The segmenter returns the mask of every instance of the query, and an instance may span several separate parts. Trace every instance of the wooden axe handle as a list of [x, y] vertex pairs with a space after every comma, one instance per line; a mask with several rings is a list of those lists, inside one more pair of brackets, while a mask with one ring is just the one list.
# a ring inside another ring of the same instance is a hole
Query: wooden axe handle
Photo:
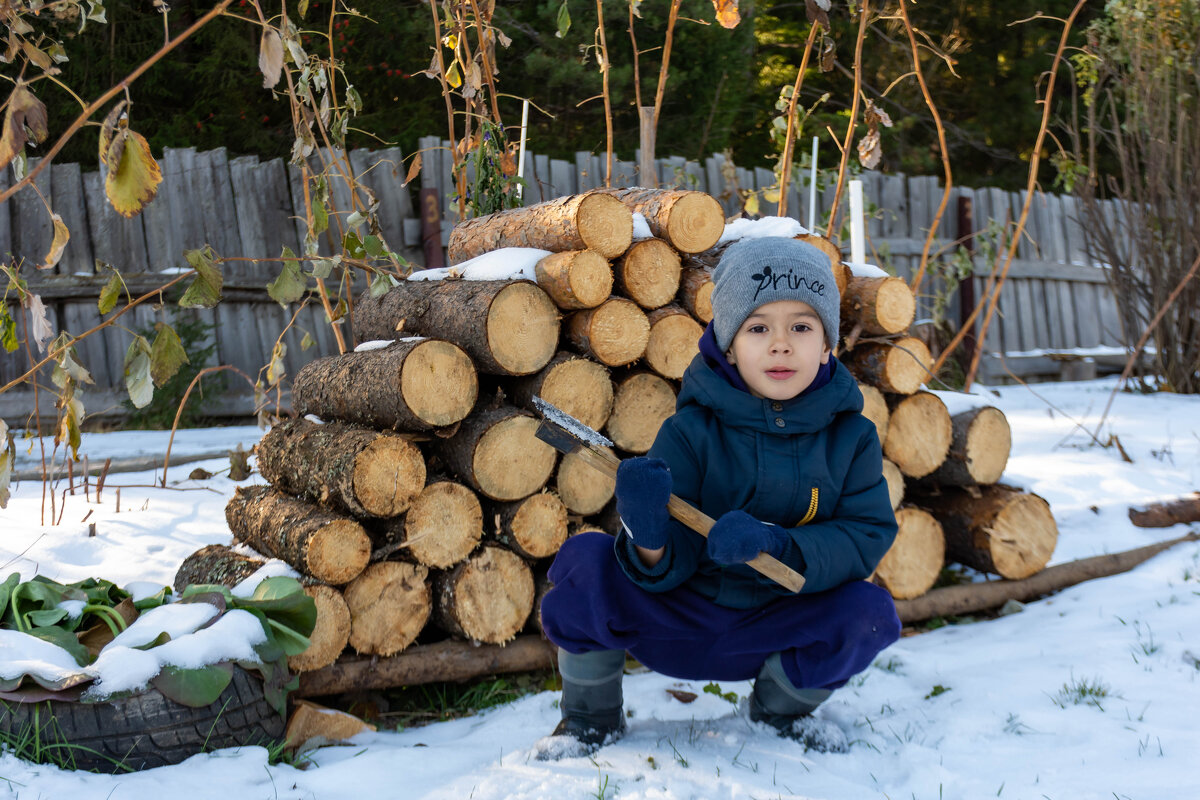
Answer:
[[[746, 563], [753, 569], [791, 591], [798, 593], [805, 583], [804, 577], [774, 557], [766, 553], [760, 553]], [[672, 493], [667, 504], [669, 514], [689, 528], [707, 538], [715, 521], [709, 516]], [[597, 470], [615, 479], [620, 460], [606, 451], [581, 443], [575, 453], [582, 457], [584, 461]]]

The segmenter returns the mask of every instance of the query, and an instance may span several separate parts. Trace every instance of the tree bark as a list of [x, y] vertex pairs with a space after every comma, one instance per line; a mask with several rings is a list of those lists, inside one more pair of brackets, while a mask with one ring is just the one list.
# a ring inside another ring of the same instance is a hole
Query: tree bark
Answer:
[[176, 572], [173, 587], [176, 594], [181, 594], [187, 586], [201, 584], [215, 584], [229, 587], [233, 587], [254, 573], [266, 563], [263, 559], [239, 553], [225, 545], [213, 544], [199, 549], [185, 558]]
[[454, 437], [433, 444], [434, 449], [454, 473], [483, 495], [493, 500], [510, 501], [521, 499], [541, 489], [549, 479], [555, 463], [556, 450], [536, 438], [537, 419], [527, 412], [510, 406], [499, 406], [478, 411], [465, 419]]
[[875, 386], [885, 392], [910, 395], [919, 390], [922, 384], [930, 378], [930, 368], [932, 361], [928, 348], [921, 340], [914, 337], [902, 337], [890, 343], [866, 342], [857, 344], [853, 349], [838, 355], [840, 359], [860, 381]]
[[296, 696], [309, 697], [418, 685], [435, 682], [462, 681], [486, 675], [552, 669], [556, 662], [557, 647], [537, 635], [523, 635], [503, 646], [479, 644], [455, 640], [412, 646], [402, 653], [387, 658], [346, 656], [336, 663], [318, 671], [302, 673]]
[[272, 485], [288, 494], [303, 496], [336, 511], [362, 517], [392, 517], [404, 512], [426, 483], [426, 467], [423, 455], [416, 445], [401, 436], [337, 423], [318, 424], [302, 418], [286, 421], [274, 426], [256, 446], [259, 471]]
[[529, 375], [544, 366], [554, 354], [559, 336], [559, 312], [549, 295], [534, 283], [527, 281], [444, 281], [404, 281], [378, 297], [364, 296], [355, 308], [354, 330], [360, 340], [394, 339], [400, 332], [441, 338], [454, 343], [466, 351], [479, 371], [499, 375]]
[[678, 299], [680, 304], [694, 317], [704, 325], [712, 321], [713, 314], [711, 299], [712, 291], [714, 286], [711, 269], [691, 266], [687, 266], [682, 269]]
[[335, 662], [346, 648], [351, 632], [351, 619], [348, 606], [342, 593], [334, 588], [321, 583], [304, 587], [305, 592], [313, 600], [317, 611], [316, 624], [310, 636], [310, 646], [300, 654], [288, 657], [288, 667], [295, 672], [304, 672], [321, 669]]
[[679, 255], [665, 240], [654, 238], [634, 242], [626, 252], [615, 261], [613, 269], [614, 281], [618, 293], [635, 302], [644, 309], [654, 309], [665, 305], [673, 299], [679, 290], [681, 274], [681, 261]]
[[483, 517], [481, 504], [475, 492], [463, 485], [443, 478], [434, 478], [424, 487], [403, 517], [372, 525], [369, 531], [378, 548], [372, 554], [372, 561], [384, 560], [396, 552], [405, 559], [436, 569], [448, 568], [464, 560], [480, 543], [483, 531]]
[[615, 489], [615, 480], [593, 468], [575, 452], [563, 456], [557, 469], [556, 478], [556, 489], [568, 512], [575, 515], [591, 515], [600, 512], [613, 497]]
[[396, 342], [384, 348], [353, 352], [317, 359], [301, 368], [293, 381], [293, 403], [298, 415], [312, 414], [324, 420], [339, 420], [374, 428], [425, 431], [454, 424], [466, 416], [476, 401], [478, 388], [475, 366], [461, 348], [449, 342], [433, 339], [418, 339], [414, 337]]
[[705, 329], [682, 308], [675, 305], [667, 305], [649, 312], [647, 316], [650, 327], [649, 337], [644, 356], [645, 365], [661, 376], [670, 380], [679, 380], [699, 351], [699, 341]]
[[947, 457], [952, 439], [951, 417], [943, 401], [935, 394], [923, 391], [910, 395], [894, 395], [888, 398], [891, 405], [887, 433], [883, 448], [885, 457], [894, 462], [907, 477], [920, 478], [930, 474], [940, 466]]
[[434, 619], [436, 624], [448, 633], [473, 641], [495, 644], [502, 644], [513, 639], [524, 625], [532, 609], [534, 588], [531, 569], [519, 555], [500, 547], [485, 546], [461, 564], [446, 572], [438, 574], [434, 580]]
[[1141, 508], [1130, 508], [1128, 513], [1130, 521], [1136, 526], [1146, 528], [1160, 528], [1200, 521], [1200, 491], [1191, 496], [1166, 502], [1152, 504]]
[[226, 520], [235, 540], [244, 542], [260, 553], [284, 561], [303, 574], [333, 585], [345, 584], [362, 572], [370, 558], [370, 540], [363, 528], [355, 521], [286, 495], [265, 485], [238, 489], [225, 508]]
[[588, 250], [579, 250], [553, 253], [540, 260], [535, 267], [536, 283], [546, 292], [560, 309], [573, 310], [595, 307], [608, 298], [612, 292], [614, 277], [610, 262], [598, 253]]
[[929, 591], [938, 578], [945, 560], [945, 541], [942, 526], [931, 514], [917, 507], [905, 507], [896, 511], [898, 531], [895, 541], [875, 570], [874, 581], [897, 599], [917, 597]]
[[613, 198], [599, 191], [571, 196], [563, 197], [526, 207], [507, 210], [460, 222], [451, 230], [447, 251], [450, 264], [457, 264], [484, 253], [507, 247], [529, 247], [557, 252], [590, 249], [608, 259], [624, 253], [632, 239], [632, 212], [622, 204], [612, 203]]
[[616, 447], [629, 453], [643, 454], [649, 450], [662, 424], [675, 411], [676, 391], [668, 381], [651, 373], [639, 371], [630, 374], [619, 381], [615, 391], [613, 410], [605, 429], [609, 438], [613, 441]]
[[521, 500], [510, 502], [489, 504], [488, 513], [491, 531], [487, 536], [487, 540], [501, 545], [530, 560], [545, 558], [555, 555], [567, 537], [567, 510], [561, 499], [553, 492], [543, 491]]
[[946, 458], [934, 472], [919, 480], [920, 491], [932, 491], [935, 487], [948, 485], [962, 487], [993, 484], [1000, 480], [1006, 466], [1011, 448], [1011, 430], [1004, 413], [995, 407], [983, 406], [955, 414], [951, 419], [952, 439]]
[[1043, 569], [1053, 553], [1058, 535], [1057, 526], [1048, 503], [1041, 497], [1013, 487], [997, 484], [970, 490], [944, 486], [940, 494], [921, 495], [913, 500], [934, 514], [942, 524], [946, 538], [947, 558], [987, 573], [997, 574], [1011, 580], [1026, 578]]
[[630, 210], [644, 216], [654, 236], [664, 240], [681, 253], [699, 253], [714, 246], [724, 230], [724, 212], [717, 201], [705, 193], [678, 189], [652, 189], [634, 187], [622, 189], [602, 190], [621, 200]]
[[1119, 574], [1130, 570], [1158, 554], [1180, 543], [1200, 540], [1200, 534], [1192, 533], [1175, 539], [1126, 551], [1087, 558], [1052, 566], [1030, 577], [1019, 580], [999, 580], [933, 589], [919, 598], [895, 602], [901, 622], [910, 623], [942, 616], [956, 616], [999, 607], [1009, 600], [1023, 602], [1053, 593], [1085, 581]]
[[509, 395], [516, 406], [533, 410], [532, 398], [537, 396], [594, 430], [601, 430], [611, 413], [613, 401], [613, 388], [609, 371], [605, 366], [578, 354], [559, 351], [544, 368], [534, 375], [510, 380]]
[[871, 336], [894, 334], [907, 330], [914, 320], [916, 308], [915, 297], [905, 281], [896, 277], [876, 277], [872, 278], [851, 276], [841, 299], [842, 330], [847, 333], [856, 326], [862, 325], [861, 333]]
[[349, 644], [360, 654], [391, 656], [405, 649], [416, 639], [430, 617], [432, 606], [432, 596], [426, 567], [405, 562], [378, 562], [368, 566], [365, 571], [345, 588], [344, 595], [350, 613], [351, 625]]
[[577, 350], [610, 367], [624, 366], [642, 357], [648, 343], [650, 326], [645, 313], [632, 301], [618, 297], [612, 297], [596, 308], [576, 312], [567, 319], [565, 337]]

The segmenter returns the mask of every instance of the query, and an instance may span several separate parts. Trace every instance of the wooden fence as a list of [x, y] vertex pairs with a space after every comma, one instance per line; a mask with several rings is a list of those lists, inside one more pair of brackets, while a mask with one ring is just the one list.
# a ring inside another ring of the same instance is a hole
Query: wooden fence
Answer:
[[[161, 160], [164, 178], [156, 198], [140, 216], [128, 220], [114, 213], [104, 197], [101, 175], [74, 164], [53, 164], [38, 177], [38, 190], [72, 232], [62, 259], [53, 270], [21, 273], [47, 306], [53, 326], [78, 335], [101, 321], [95, 301], [116, 266], [134, 296], [161, 285], [187, 266], [183, 250], [210, 245], [219, 256], [243, 258], [225, 263], [223, 300], [214, 310], [191, 312], [214, 326], [217, 362], [235, 367], [253, 380], [266, 363], [289, 320], [296, 314], [296, 325], [282, 337], [288, 376], [313, 357], [337, 352], [336, 340], [319, 304], [284, 308], [267, 297], [265, 286], [279, 271], [278, 257], [285, 246], [300, 254], [304, 239], [304, 187], [299, 168], [278, 159], [263, 162], [253, 156], [229, 159], [224, 150], [167, 149]], [[1119, 319], [1101, 267], [1088, 265], [1073, 198], [1038, 193], [986, 342], [981, 381], [998, 380], [1010, 370], [1021, 376], [1058, 373], [1062, 360], [1078, 360], [1082, 349], [1103, 360], [1122, 361]], [[916, 265], [943, 192], [936, 177], [864, 174], [865, 201], [875, 212], [868, 221], [868, 259], [908, 278]], [[382, 234], [392, 247], [419, 265], [422, 261], [422, 220], [414, 211], [415, 192], [402, 185], [407, 168], [398, 149], [351, 151], [348, 162], [379, 201]], [[84, 393], [89, 415], [119, 408], [123, 392], [123, 361], [134, 330], [150, 330], [157, 321], [171, 321], [172, 306], [144, 304], [112, 327], [79, 343], [79, 357], [96, 381]], [[740, 212], [739, 191], [761, 190], [775, 183], [770, 170], [735, 167], [716, 154], [702, 164], [676, 157], [657, 160], [658, 183], [705, 191], [717, 198], [730, 216]], [[1018, 217], [1023, 199], [1020, 193], [956, 187], [939, 229], [942, 261], [970, 234]], [[0, 252], [25, 265], [37, 265], [49, 250], [53, 228], [41, 199], [32, 191], [21, 191], [0, 208]], [[601, 186], [604, 179], [603, 156], [578, 152], [574, 162], [527, 154], [524, 201], [528, 204]], [[448, 142], [431, 137], [421, 140], [421, 189], [435, 189], [443, 247], [456, 216]], [[19, 425], [34, 408], [33, 392], [21, 386], [0, 395], [0, 417]], [[250, 413], [254, 399], [247, 382], [235, 377], [214, 413], [240, 416]], [[31, 364], [27, 352], [0, 353], [0, 386], [23, 374]], [[804, 223], [808, 220], [807, 187], [791, 190], [787, 211]], [[637, 185], [634, 162], [617, 160], [611, 185]], [[983, 284], [993, 265], [976, 258], [975, 297], [983, 297]], [[346, 184], [335, 181], [331, 191], [334, 208], [349, 209]], [[817, 220], [828, 212], [834, 189], [818, 192]], [[53, 397], [41, 392], [40, 413], [53, 417]], [[958, 294], [954, 294], [945, 313], [958, 320]], [[320, 251], [330, 253], [339, 248], [326, 236]], [[761, 214], [774, 214], [776, 205], [762, 201]], [[932, 298], [924, 297], [921, 314], [932, 312]], [[0, 189], [11, 184], [11, 173], [0, 174]], [[316, 346], [301, 348], [307, 332]]]

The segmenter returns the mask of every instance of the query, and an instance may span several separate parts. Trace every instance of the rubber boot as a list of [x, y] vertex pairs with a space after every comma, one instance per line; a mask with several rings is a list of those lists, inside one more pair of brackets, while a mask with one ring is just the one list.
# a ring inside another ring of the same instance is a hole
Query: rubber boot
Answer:
[[562, 720], [553, 732], [552, 736], [571, 736], [592, 753], [611, 737], [618, 736], [624, 729], [622, 682], [626, 653], [622, 650], [593, 651], [580, 654], [571, 654], [560, 648], [558, 652], [558, 667], [563, 686], [560, 704]]
[[784, 736], [795, 739], [814, 749], [824, 749], [807, 740], [811, 737], [812, 725], [804, 724], [813, 711], [832, 694], [831, 690], [818, 688], [804, 689], [795, 686], [787, 677], [782, 665], [781, 656], [778, 652], [768, 657], [757, 677], [749, 700], [749, 716], [751, 720], [767, 724]]

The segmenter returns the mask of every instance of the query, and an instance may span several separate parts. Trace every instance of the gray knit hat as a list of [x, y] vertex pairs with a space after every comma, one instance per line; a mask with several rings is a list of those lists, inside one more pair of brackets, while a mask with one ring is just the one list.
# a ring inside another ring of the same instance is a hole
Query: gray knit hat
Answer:
[[782, 300], [800, 300], [811, 306], [822, 320], [826, 342], [832, 350], [839, 338], [840, 296], [827, 256], [820, 250], [799, 240], [782, 237], [761, 237], [737, 241], [728, 247], [714, 271], [714, 287], [711, 297], [715, 338], [722, 352], [728, 350], [737, 331], [749, 315], [766, 303]]

